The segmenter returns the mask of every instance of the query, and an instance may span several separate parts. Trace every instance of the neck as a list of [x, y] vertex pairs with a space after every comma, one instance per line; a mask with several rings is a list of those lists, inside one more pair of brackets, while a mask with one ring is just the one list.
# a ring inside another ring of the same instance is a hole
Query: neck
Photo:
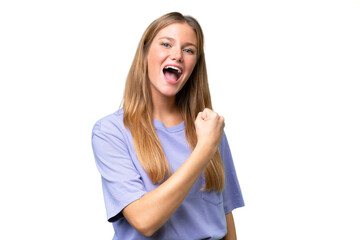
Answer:
[[169, 97], [161, 94], [156, 94], [154, 90], [152, 96], [152, 118], [163, 122], [165, 126], [169, 127], [178, 125], [179, 124], [183, 121], [182, 116], [177, 106], [176, 105], [176, 97], [174, 96]]

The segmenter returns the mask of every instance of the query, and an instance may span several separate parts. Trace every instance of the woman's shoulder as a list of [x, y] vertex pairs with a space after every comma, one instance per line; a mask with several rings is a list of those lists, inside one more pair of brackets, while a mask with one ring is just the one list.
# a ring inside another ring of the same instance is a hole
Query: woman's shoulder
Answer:
[[97, 130], [111, 133], [112, 132], [122, 131], [125, 127], [123, 123], [123, 110], [122, 108], [116, 111], [111, 114], [107, 115], [103, 117], [97, 121], [96, 122], [93, 128], [93, 131]]

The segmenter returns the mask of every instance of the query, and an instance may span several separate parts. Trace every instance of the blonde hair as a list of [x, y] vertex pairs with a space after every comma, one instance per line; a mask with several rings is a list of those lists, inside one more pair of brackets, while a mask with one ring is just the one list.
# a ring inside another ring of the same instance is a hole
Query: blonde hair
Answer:
[[[197, 62], [187, 82], [181, 90], [176, 94], [176, 103], [182, 115], [185, 125], [185, 133], [187, 141], [191, 149], [195, 148], [197, 141], [197, 137], [194, 122], [197, 114], [205, 108], [212, 108], [203, 46], [204, 40], [202, 30], [197, 20], [190, 16], [184, 16], [176, 11], [165, 15], [157, 19], [151, 23], [144, 33], [139, 43], [133, 62], [129, 71], [126, 83], [123, 102], [124, 114], [123, 123], [131, 132], [133, 139], [136, 153], [143, 168], [147, 173], [154, 184], [160, 183], [169, 177], [172, 173], [169, 165], [154, 127], [152, 117], [152, 105], [151, 96], [148, 85], [147, 56], [151, 43], [159, 31], [170, 24], [177, 23], [187, 23], [194, 31], [197, 37]], [[223, 190], [225, 183], [225, 176], [223, 163], [218, 149], [204, 171], [206, 184], [203, 189], [208, 191], [215, 190], [219, 192]]]

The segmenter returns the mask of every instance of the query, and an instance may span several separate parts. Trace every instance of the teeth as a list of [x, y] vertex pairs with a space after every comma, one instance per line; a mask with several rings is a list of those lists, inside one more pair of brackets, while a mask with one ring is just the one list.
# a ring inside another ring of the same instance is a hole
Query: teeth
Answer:
[[174, 66], [166, 66], [165, 69], [169, 69], [170, 68], [175, 70], [178, 71], [179, 75], [180, 74], [182, 73], [181, 69], [178, 68]]

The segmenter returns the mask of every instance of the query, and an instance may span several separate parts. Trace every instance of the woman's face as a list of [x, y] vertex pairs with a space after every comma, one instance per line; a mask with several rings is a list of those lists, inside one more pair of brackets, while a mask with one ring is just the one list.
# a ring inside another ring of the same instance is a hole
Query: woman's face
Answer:
[[187, 23], [174, 23], [160, 30], [151, 43], [147, 57], [148, 67], [148, 76], [150, 80], [151, 93], [154, 99], [154, 94], [169, 97], [175, 96], [185, 84], [192, 72], [196, 64], [197, 56], [197, 39], [194, 31]]

